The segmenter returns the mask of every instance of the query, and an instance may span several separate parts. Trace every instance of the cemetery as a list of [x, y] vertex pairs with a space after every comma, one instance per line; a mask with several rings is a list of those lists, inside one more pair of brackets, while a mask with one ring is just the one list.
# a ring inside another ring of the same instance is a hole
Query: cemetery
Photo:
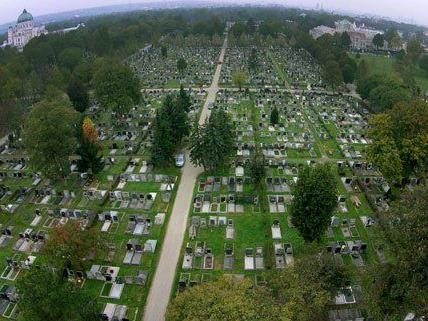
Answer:
[[[322, 68], [306, 50], [283, 46], [225, 45], [219, 59], [220, 48], [214, 43], [195, 44], [196, 40], [189, 36], [185, 39], [164, 38], [163, 46], [147, 45], [124, 60], [138, 78], [141, 100], [122, 113], [103, 105], [91, 96], [90, 107], [82, 114], [92, 121], [102, 161], [100, 172], [78, 171], [83, 157], [70, 155], [66, 166], [70, 173], [56, 180], [33, 170], [28, 153], [20, 141], [7, 140], [0, 148], [0, 319], [19, 319], [17, 280], [26, 275], [31, 268], [49, 265], [45, 250], [55, 234], [73, 225], [80, 231], [91, 231], [104, 243], [83, 258], [84, 264], [78, 268], [64, 268], [64, 278], [96, 297], [103, 320], [114, 321], [141, 320], [163, 247], [170, 217], [177, 203], [177, 191], [186, 171], [185, 158], [181, 167], [155, 163], [155, 128], [166, 97], [185, 92], [191, 101], [185, 116], [190, 125], [203, 122], [207, 112], [222, 110], [231, 118], [235, 139], [229, 147], [233, 152], [228, 164], [213, 170], [200, 167], [196, 171], [190, 205], [182, 215], [188, 213], [183, 243], [177, 242], [181, 249], [171, 297], [179, 296], [191, 287], [228, 275], [240, 280], [248, 277], [256, 287], [266, 286], [266, 277], [273, 271], [286, 271], [307, 254], [309, 248], [291, 219], [290, 209], [300, 173], [304, 172], [304, 165], [331, 164], [337, 186], [337, 201], [327, 231], [312, 247], [332, 258], [337, 265], [348, 267], [353, 273], [352, 284], [341, 289], [331, 303], [329, 320], [361, 320], [363, 302], [361, 273], [369, 266], [387, 261], [385, 246], [377, 235], [375, 211], [381, 212], [389, 209], [388, 197], [392, 188], [367, 157], [367, 148], [373, 141], [368, 135], [370, 114], [356, 94], [329, 91], [322, 75]], [[265, 173], [258, 185], [251, 172], [251, 162], [260, 156]], [[188, 150], [194, 136], [186, 134], [183, 141], [174, 142], [175, 153]], [[236, 72], [245, 76], [241, 84], [236, 84]], [[412, 179], [409, 189], [418, 184]]]
[[[370, 163], [365, 160], [365, 147], [372, 142], [367, 135], [369, 113], [355, 97], [345, 94], [333, 94], [326, 91], [319, 68], [307, 52], [288, 48], [260, 48], [260, 54], [268, 58], [260, 68], [260, 74], [249, 74], [246, 90], [237, 90], [232, 83], [232, 73], [235, 69], [248, 71], [246, 64], [252, 48], [231, 47], [227, 49], [220, 81], [224, 85], [218, 92], [212, 108], [225, 110], [231, 117], [236, 131], [235, 154], [229, 167], [217, 172], [204, 173], [199, 176], [194, 187], [193, 202], [189, 211], [189, 218], [176, 280], [177, 295], [192, 286], [223, 275], [246, 276], [254, 280], [254, 284], [263, 284], [266, 272], [272, 269], [285, 269], [305, 253], [305, 243], [291, 222], [289, 209], [299, 170], [303, 164], [311, 165], [327, 160], [332, 164], [339, 190], [336, 210], [331, 219], [331, 223], [319, 246], [319, 250], [332, 256], [337, 264], [347, 266], [352, 270], [362, 270], [365, 266], [384, 260], [383, 245], [379, 243], [372, 227], [377, 224], [373, 217], [373, 205], [379, 208], [388, 206], [383, 197], [388, 190], [386, 182]], [[258, 152], [262, 153], [266, 170], [265, 191], [261, 194], [257, 192], [247, 168], [251, 158]], [[349, 296], [361, 290], [358, 277], [350, 289], [338, 294], [335, 304], [339, 306], [344, 304], [361, 314], [357, 306], [361, 301]], [[272, 123], [271, 115], [274, 108], [278, 111], [277, 123]], [[330, 312], [333, 321], [336, 310]]]
[[[167, 57], [162, 56], [160, 48], [148, 48], [139, 52], [128, 58], [128, 63], [139, 78], [141, 79], [143, 87], [152, 88], [179, 88], [181, 83], [187, 87], [194, 87], [199, 88], [210, 84], [216, 64], [216, 60], [218, 53], [218, 48], [212, 47], [176, 47], [172, 46], [168, 48]], [[177, 61], [180, 59], [184, 59], [188, 65], [182, 70], [178, 70]]]
[[[75, 223], [82, 229], [94, 228], [105, 240], [106, 248], [88, 259], [87, 270], [68, 270], [64, 272], [69, 280], [88, 290], [100, 303], [99, 309], [107, 320], [140, 320], [156, 264], [171, 209], [180, 179], [180, 171], [175, 168], [160, 169], [151, 162], [150, 152], [153, 118], [168, 91], [160, 90], [144, 90], [142, 103], [134, 108], [126, 115], [118, 119], [98, 104], [93, 104], [87, 115], [93, 120], [103, 149], [104, 169], [94, 176], [78, 172], [76, 159], [70, 158], [70, 175], [64, 180], [52, 180], [32, 171], [25, 150], [17, 144], [12, 147], [7, 143], [1, 147], [0, 162], [0, 232], [0, 318], [15, 319], [20, 315], [16, 307], [19, 297], [14, 291], [14, 283], [32, 266], [42, 266], [44, 262], [44, 245], [54, 230]], [[206, 95], [203, 90], [189, 91], [192, 105], [188, 114], [191, 120], [197, 118]], [[205, 265], [209, 268], [211, 258], [207, 257]]]

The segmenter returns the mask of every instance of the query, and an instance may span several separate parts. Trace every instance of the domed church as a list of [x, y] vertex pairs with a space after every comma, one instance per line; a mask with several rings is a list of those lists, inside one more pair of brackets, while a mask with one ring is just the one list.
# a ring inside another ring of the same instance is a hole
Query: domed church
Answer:
[[34, 24], [33, 17], [25, 8], [18, 18], [17, 23], [14, 27], [10, 26], [8, 30], [8, 38], [7, 45], [13, 46], [22, 49], [32, 38], [37, 37], [43, 34], [47, 34], [49, 32], [45, 28], [45, 26], [35, 26]]

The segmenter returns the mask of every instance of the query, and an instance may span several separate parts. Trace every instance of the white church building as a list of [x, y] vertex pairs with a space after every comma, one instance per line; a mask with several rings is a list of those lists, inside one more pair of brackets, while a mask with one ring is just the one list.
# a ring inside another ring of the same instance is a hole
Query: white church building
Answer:
[[[33, 17], [25, 8], [22, 13], [18, 17], [16, 25], [8, 27], [8, 37], [6, 41], [0, 46], [0, 48], [8, 46], [16, 47], [20, 50], [32, 39], [39, 36], [49, 34], [44, 25], [38, 26], [35, 25]], [[77, 25], [77, 26], [54, 31], [51, 33], [63, 34], [85, 27], [85, 23], [81, 23]]]
[[33, 17], [25, 8], [18, 18], [16, 26], [10, 26], [8, 30], [8, 37], [6, 45], [7, 45], [19, 48], [23, 48], [31, 39], [48, 33], [44, 25], [40, 26], [35, 26], [34, 22]]

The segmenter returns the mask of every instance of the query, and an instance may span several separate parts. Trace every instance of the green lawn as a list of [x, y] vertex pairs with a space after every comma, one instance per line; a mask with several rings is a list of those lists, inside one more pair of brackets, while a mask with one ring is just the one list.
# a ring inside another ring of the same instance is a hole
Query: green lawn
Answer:
[[[394, 67], [394, 59], [387, 56], [377, 56], [365, 54], [361, 54], [361, 58], [357, 59], [355, 54], [351, 54], [351, 57], [355, 59], [358, 62], [365, 58], [369, 66], [369, 70], [370, 74], [377, 74], [384, 75], [393, 76], [401, 78], [401, 77]], [[422, 92], [428, 92], [428, 72], [427, 72], [417, 67], [415, 69], [414, 76], [415, 80], [422, 90]]]
[[361, 58], [357, 59], [355, 54], [351, 54], [351, 57], [355, 59], [357, 63], [361, 61], [363, 58], [367, 62], [369, 67], [368, 69], [370, 73], [370, 74], [393, 75], [400, 77], [398, 73], [394, 68], [394, 59], [387, 56], [377, 56], [365, 54], [361, 54]]

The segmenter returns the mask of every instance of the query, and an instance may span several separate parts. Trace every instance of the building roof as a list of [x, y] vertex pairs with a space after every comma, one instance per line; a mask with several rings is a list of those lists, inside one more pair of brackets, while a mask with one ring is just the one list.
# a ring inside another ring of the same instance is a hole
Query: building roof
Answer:
[[33, 16], [28, 12], [27, 11], [25, 8], [22, 13], [20, 15], [17, 20], [17, 23], [21, 23], [29, 21], [31, 21], [33, 20]]

